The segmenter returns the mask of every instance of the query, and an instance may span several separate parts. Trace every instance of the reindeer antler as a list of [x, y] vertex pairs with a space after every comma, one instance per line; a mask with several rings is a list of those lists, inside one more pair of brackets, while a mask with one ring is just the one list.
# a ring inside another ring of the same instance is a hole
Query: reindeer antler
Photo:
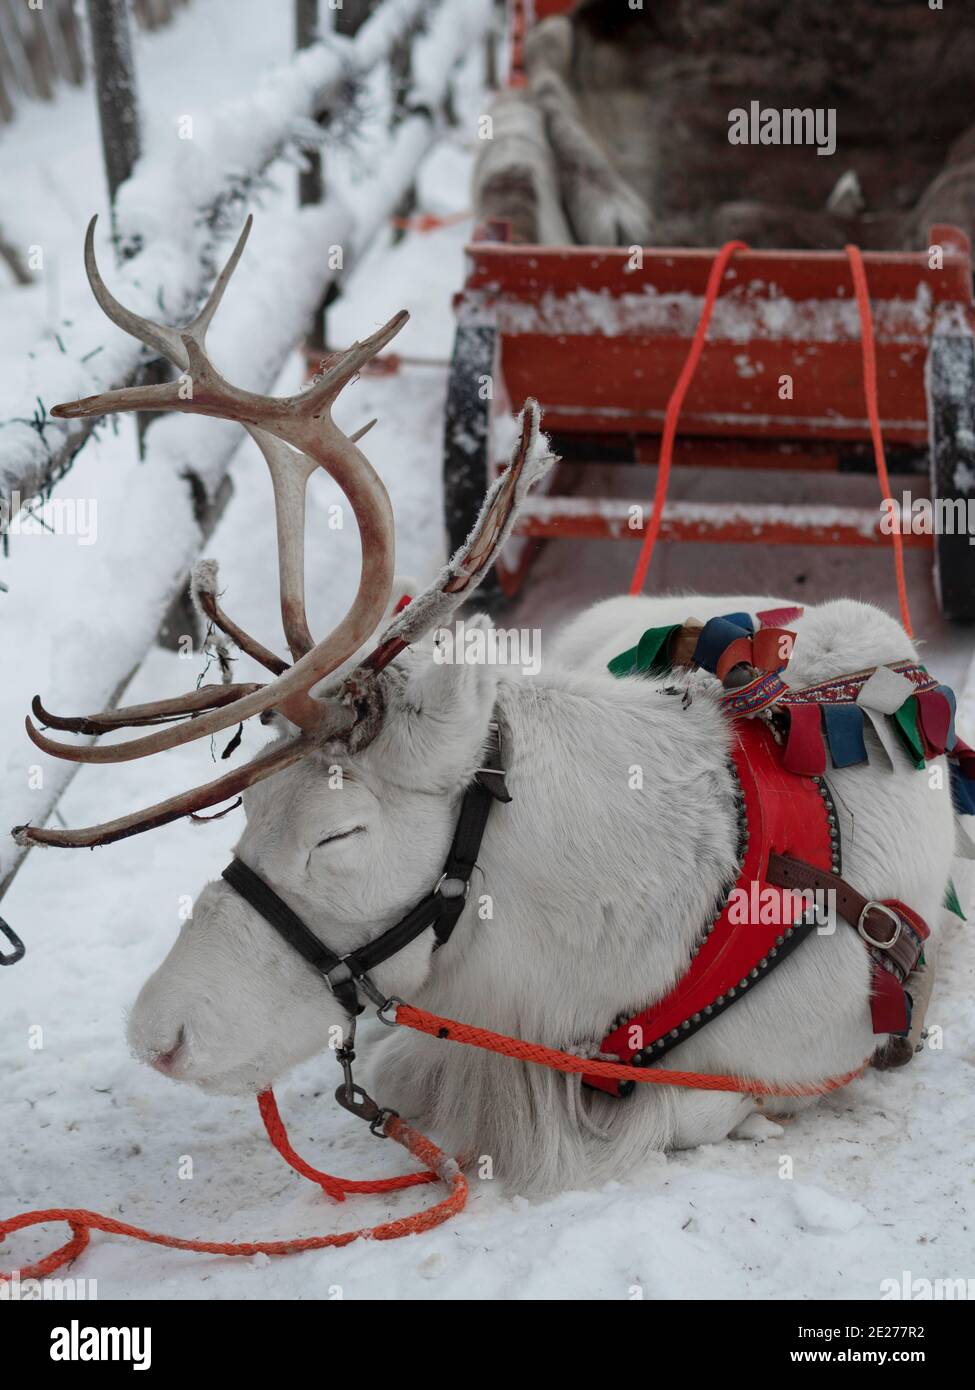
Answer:
[[[356, 444], [374, 421], [350, 437], [338, 429], [329, 412], [341, 389], [402, 327], [409, 316], [402, 311], [375, 333], [337, 357], [310, 390], [276, 399], [232, 387], [213, 366], [206, 353], [206, 333], [247, 240], [251, 217], [201, 311], [182, 331], [153, 323], [124, 308], [104, 285], [94, 260], [94, 217], [86, 235], [85, 265], [96, 300], [114, 323], [166, 357], [184, 374], [180, 381], [124, 388], [52, 408], [60, 419], [145, 409], [177, 410], [239, 421], [256, 441], [268, 465], [275, 499], [282, 622], [294, 662], [290, 667], [226, 616], [218, 603], [216, 565], [203, 561], [194, 572], [194, 596], [207, 618], [275, 676], [268, 684], [207, 686], [180, 697], [81, 717], [51, 716], [36, 697], [33, 710], [40, 721], [71, 732], [96, 734], [126, 727], [169, 724], [150, 735], [115, 744], [66, 744], [47, 738], [27, 719], [27, 734], [42, 751], [74, 762], [109, 763], [131, 760], [208, 736], [273, 708], [299, 727], [302, 735], [275, 747], [238, 770], [144, 810], [103, 824], [74, 831], [16, 827], [17, 841], [70, 847], [106, 844], [218, 803], [312, 752], [341, 725], [348, 738], [361, 715], [352, 697], [401, 650], [439, 622], [476, 587], [504, 544], [523, 496], [552, 460], [538, 448], [538, 408], [532, 400], [525, 406], [519, 443], [509, 467], [489, 493], [471, 537], [437, 579], [384, 634], [379, 647], [343, 686], [341, 702], [312, 699], [310, 689], [352, 656], [375, 630], [385, 611], [393, 584], [393, 519], [386, 489]], [[360, 532], [361, 568], [357, 596], [338, 626], [317, 644], [308, 629], [304, 591], [304, 530], [307, 481], [320, 466], [336, 480], [352, 506]]]
[[[183, 375], [180, 381], [124, 388], [52, 408], [58, 418], [77, 418], [144, 409], [174, 410], [240, 421], [254, 438], [268, 463], [275, 498], [282, 621], [295, 664], [289, 667], [226, 618], [217, 604], [215, 588], [197, 591], [212, 621], [276, 674], [265, 686], [214, 687], [150, 705], [74, 719], [49, 718], [38, 699], [34, 708], [39, 719], [79, 732], [180, 720], [146, 736], [110, 745], [70, 745], [45, 737], [28, 718], [26, 728], [33, 743], [52, 755], [79, 762], [116, 762], [134, 759], [216, 733], [273, 707], [311, 736], [318, 730], [325, 709], [307, 695], [310, 688], [353, 655], [378, 625], [386, 608], [393, 583], [393, 517], [385, 487], [355, 443], [334, 424], [330, 410], [342, 388], [404, 325], [409, 315], [401, 311], [382, 328], [335, 359], [311, 389], [283, 399], [263, 396], [230, 385], [213, 365], [206, 352], [206, 333], [244, 248], [253, 221], [249, 216], [235, 247], [199, 314], [182, 330], [151, 322], [121, 305], [101, 279], [94, 254], [95, 217], [88, 226], [84, 262], [94, 296], [112, 322], [167, 358]], [[308, 479], [320, 467], [335, 478], [353, 509], [359, 528], [362, 557], [359, 587], [352, 605], [337, 627], [317, 644], [310, 634], [305, 610], [304, 579], [305, 496]], [[167, 803], [166, 819], [211, 805], [231, 793], [227, 777]], [[78, 833], [18, 828], [19, 838], [49, 843], [102, 843], [97, 831], [117, 839], [118, 824]], [[295, 759], [286, 746], [233, 775], [235, 791]], [[126, 820], [123, 835], [158, 822], [158, 807]]]
[[[386, 489], [354, 442], [336, 427], [329, 412], [341, 389], [401, 328], [409, 316], [402, 311], [374, 335], [343, 353], [316, 384], [303, 393], [283, 398], [266, 397], [231, 386], [206, 357], [205, 334], [244, 246], [252, 222], [249, 218], [233, 252], [201, 311], [183, 331], [151, 323], [121, 306], [101, 280], [92, 250], [95, 219], [89, 224], [85, 252], [86, 267], [95, 297], [114, 323], [162, 353], [190, 379], [118, 390], [52, 408], [58, 418], [75, 418], [142, 409], [178, 410], [240, 421], [256, 441], [269, 466], [275, 498], [282, 621], [296, 663], [266, 685], [227, 704], [152, 735], [117, 744], [75, 747], [48, 740], [27, 720], [28, 736], [46, 752], [81, 762], [124, 762], [218, 732], [273, 707], [310, 733], [320, 722], [322, 710], [306, 696], [309, 689], [351, 656], [375, 628], [386, 607], [393, 579], [393, 519]], [[303, 575], [305, 494], [308, 478], [321, 466], [335, 478], [351, 504], [359, 527], [362, 557], [359, 591], [344, 619], [320, 642], [314, 643], [306, 622]]]

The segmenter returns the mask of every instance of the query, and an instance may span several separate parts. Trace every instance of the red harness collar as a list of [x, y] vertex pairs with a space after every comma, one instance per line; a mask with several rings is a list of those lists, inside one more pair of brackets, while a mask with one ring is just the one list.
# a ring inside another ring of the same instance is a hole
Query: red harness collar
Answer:
[[[664, 997], [634, 1016], [620, 1021], [602, 1042], [600, 1051], [636, 1065], [656, 1065], [665, 1053], [698, 1031], [755, 986], [818, 926], [818, 918], [808, 910], [797, 921], [797, 902], [793, 892], [768, 881], [769, 857], [775, 853], [839, 875], [841, 870], [839, 826], [824, 778], [799, 775], [785, 769], [782, 752], [764, 720], [748, 719], [735, 722], [732, 756], [743, 799], [742, 839], [744, 851], [741, 870], [719, 916], [707, 931], [686, 973]], [[872, 1009], [874, 1032], [903, 1032], [909, 1028], [909, 1009], [901, 983], [879, 952], [870, 952], [876, 958]], [[634, 1085], [585, 1076], [586, 1083], [616, 1096], [625, 1095]], [[929, 933], [924, 923], [911, 912], [910, 924], [918, 938], [918, 954]]]

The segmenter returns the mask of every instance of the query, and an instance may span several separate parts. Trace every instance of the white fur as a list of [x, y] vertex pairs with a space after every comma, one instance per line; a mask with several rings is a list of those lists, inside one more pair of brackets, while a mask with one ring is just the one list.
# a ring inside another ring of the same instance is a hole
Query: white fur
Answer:
[[[658, 622], [780, 605], [770, 598], [613, 599], [582, 614], [555, 642], [538, 678], [525, 682], [489, 667], [434, 665], [427, 651], [400, 660], [381, 735], [345, 765], [343, 787], [330, 788], [325, 757], [298, 764], [246, 792], [247, 824], [238, 850], [339, 954], [358, 946], [393, 923], [436, 882], [451, 837], [460, 795], [478, 762], [493, 707], [502, 721], [513, 802], [492, 811], [467, 907], [448, 946], [433, 954], [430, 933], [374, 972], [380, 989], [454, 1018], [590, 1055], [619, 1011], [639, 1009], [668, 990], [685, 967], [735, 863], [732, 788], [727, 767], [729, 734], [709, 676], [691, 677], [689, 704], [656, 681], [608, 676], [604, 663]], [[546, 1190], [624, 1176], [650, 1152], [722, 1140], [755, 1106], [748, 1097], [647, 1086], [623, 1103], [583, 1091], [559, 1074], [400, 1029], [375, 1051], [370, 1085], [379, 1100], [421, 1120], [448, 1149], [471, 1156], [492, 1155], [496, 1171], [521, 1189]], [[138, 996], [129, 1031], [136, 1052], [150, 1062], [186, 1038], [170, 1069], [176, 1077], [220, 1091], [258, 1090], [324, 1047], [343, 1014], [323, 984], [235, 892], [219, 881], [206, 887], [172, 951]], [[855, 933], [841, 922], [834, 935], [812, 937], [751, 995], [671, 1054], [668, 1066], [752, 1075], [771, 1082], [808, 1083], [858, 1067], [879, 1043], [870, 1030], [868, 957]], [[954, 845], [950, 798], [903, 758], [892, 772], [877, 761], [829, 774], [844, 833], [844, 875], [868, 896], [901, 898], [936, 923]], [[799, 685], [915, 654], [905, 633], [890, 617], [865, 604], [841, 600], [809, 609], [794, 626], [799, 636], [788, 678]], [[355, 825], [366, 830], [315, 849], [324, 836]], [[632, 766], [644, 769], [643, 790], [629, 789]]]

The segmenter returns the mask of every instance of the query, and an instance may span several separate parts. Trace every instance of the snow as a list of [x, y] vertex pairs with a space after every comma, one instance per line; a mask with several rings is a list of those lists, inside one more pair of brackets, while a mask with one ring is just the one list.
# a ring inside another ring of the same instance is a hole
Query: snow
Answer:
[[[422, 0], [394, 0], [382, 6], [353, 42], [332, 36], [243, 86], [242, 94], [199, 112], [171, 106], [172, 92], [162, 95], [169, 119], [146, 120], [143, 153], [131, 178], [120, 188], [115, 214], [119, 242], [139, 252], [119, 270], [117, 295], [136, 312], [152, 318], [161, 304], [176, 320], [185, 315], [200, 292], [200, 268], [212, 255], [213, 226], [240, 204], [239, 192], [297, 143], [319, 107], [343, 99], [344, 86], [366, 72], [406, 32], [423, 7]], [[79, 286], [57, 322], [57, 332], [41, 341], [0, 385], [0, 421], [23, 415], [23, 402], [75, 399], [123, 383], [138, 365], [142, 349], [132, 338], [108, 326], [86, 289]], [[24, 426], [4, 439], [3, 476], [10, 479], [42, 475], [46, 454], [35, 432]], [[452, 50], [455, 26], [447, 8], [433, 20], [441, 36], [432, 60]], [[197, 91], [206, 89], [216, 54], [209, 46], [197, 57]], [[26, 243], [44, 249], [47, 224], [36, 224]], [[110, 263], [107, 219], [103, 219], [99, 263]], [[72, 431], [53, 422], [47, 432], [49, 445]], [[199, 19], [210, 19], [209, 7]], [[15, 234], [21, 219], [14, 216]]]
[[[971, 1152], [975, 1131], [975, 961], [970, 926], [946, 917], [930, 1021], [944, 1028], [944, 1049], [927, 1051], [902, 1073], [871, 1073], [785, 1125], [754, 1116], [727, 1142], [652, 1160], [621, 1182], [529, 1202], [502, 1182], [472, 1176], [469, 1207], [450, 1223], [420, 1237], [275, 1259], [202, 1257], [97, 1235], [71, 1275], [96, 1279], [102, 1299], [392, 1299], [879, 1298], [882, 1280], [972, 1274]], [[175, 935], [184, 905], [228, 860], [239, 826], [237, 813], [204, 826], [181, 822], [96, 852], [33, 851], [0, 908], [29, 946], [26, 960], [0, 976], [1, 1215], [42, 1206], [86, 1206], [160, 1231], [225, 1240], [304, 1235], [373, 1224], [433, 1201], [434, 1189], [333, 1203], [285, 1166], [267, 1143], [254, 1105], [179, 1088], [131, 1060], [124, 1041], [124, 1011]], [[192, 551], [193, 529], [178, 458], [215, 447], [201, 435], [138, 463], [128, 422], [88, 446], [55, 496], [98, 499], [97, 542], [83, 546], [70, 534], [13, 537], [1, 595], [3, 825], [31, 804], [25, 774], [36, 758], [18, 727], [35, 688], [68, 713], [100, 700], [104, 669], [142, 650], [157, 616], [143, 602]], [[408, 364], [395, 376], [365, 375], [343, 394], [336, 416], [346, 429], [378, 415], [366, 451], [389, 487], [397, 520], [397, 569], [426, 581], [444, 558], [440, 466], [446, 372]], [[260, 0], [210, 0], [140, 46], [149, 109], [159, 126], [193, 105], [209, 82], [213, 101], [254, 80], [267, 62], [286, 59], [290, 33]], [[453, 336], [450, 297], [462, 282], [466, 223], [372, 248], [329, 321], [334, 342], [351, 342], [405, 306], [413, 315], [395, 350], [445, 359]], [[801, 602], [844, 592], [896, 607], [887, 552], [658, 545], [650, 578], [655, 591], [773, 592]], [[59, 248], [64, 293], [81, 287], [75, 263], [98, 169], [88, 106], [72, 93], [23, 122], [44, 177], [42, 191], [16, 202], [21, 227], [34, 218]], [[269, 486], [262, 458], [248, 442], [234, 453], [235, 494], [205, 552], [219, 560], [225, 606], [269, 645], [282, 652]], [[347, 1177], [386, 1176], [406, 1168], [399, 1148], [379, 1143], [330, 1099], [339, 1071], [330, 1056], [303, 1066], [277, 1089], [294, 1147], [312, 1163]], [[635, 556], [633, 546], [569, 542], [548, 545], [507, 625], [551, 628], [585, 601], [624, 591]], [[82, 769], [59, 805], [68, 825], [87, 824], [214, 775], [210, 748], [191, 744], [149, 762]], [[352, 599], [359, 553], [354, 528], [329, 529], [336, 488], [316, 478], [309, 505], [309, 617], [314, 631], [326, 628]], [[959, 724], [975, 725], [971, 638], [939, 620], [925, 554], [907, 552], [908, 587], [927, 665], [961, 693]], [[419, 207], [441, 213], [466, 209], [474, 113], [483, 106], [473, 53], [461, 92], [462, 122], [429, 153], [419, 179]], [[155, 648], [122, 695], [127, 704], [192, 687], [203, 661]], [[67, 1238], [61, 1228], [19, 1233], [0, 1247], [0, 1267], [31, 1260]], [[725, 470], [677, 470], [673, 486], [677, 502], [718, 500]], [[12, 305], [15, 352], [44, 312], [46, 283]], [[254, 292], [276, 254], [262, 238], [261, 212], [240, 281]], [[737, 474], [740, 501], [782, 503], [782, 479]], [[241, 342], [217, 337], [213, 345], [226, 369], [245, 371], [262, 322]], [[634, 490], [632, 470], [582, 470], [582, 491]], [[874, 479], [830, 479], [829, 503], [876, 500]], [[31, 162], [15, 140], [0, 144], [0, 176], [8, 187]], [[805, 474], [789, 484], [790, 499], [824, 505], [822, 476]], [[301, 371], [293, 358], [275, 389], [295, 390]], [[198, 27], [212, 16], [221, 60]], [[244, 757], [263, 740], [260, 728], [246, 730]], [[77, 133], [70, 159], [59, 143], [64, 128]], [[645, 468], [636, 475], [649, 503], [653, 479]], [[959, 890], [970, 905], [972, 885], [959, 868]], [[236, 678], [251, 679], [258, 671], [242, 658]], [[269, 325], [274, 304], [256, 303]], [[379, 1028], [363, 1029], [363, 1051]]]
[[[597, 291], [581, 288], [561, 293], [546, 291], [535, 301], [519, 301], [507, 296], [497, 299], [490, 289], [467, 291], [463, 313], [471, 323], [496, 322], [503, 331], [519, 334], [623, 336], [643, 333], [690, 338], [700, 317], [704, 297], [684, 292], [659, 292], [651, 282], [637, 292], [616, 295], [607, 289]], [[775, 285], [757, 279], [720, 297], [715, 303], [708, 339], [742, 344], [756, 341], [829, 343], [860, 340], [859, 314], [854, 299], [792, 300]], [[873, 307], [876, 337], [883, 342], [913, 344], [924, 340], [932, 327], [933, 309], [930, 287], [920, 281], [913, 300], [894, 298], [877, 301]], [[941, 316], [960, 334], [972, 331], [958, 310]], [[653, 274], [654, 262], [649, 257], [644, 271]]]

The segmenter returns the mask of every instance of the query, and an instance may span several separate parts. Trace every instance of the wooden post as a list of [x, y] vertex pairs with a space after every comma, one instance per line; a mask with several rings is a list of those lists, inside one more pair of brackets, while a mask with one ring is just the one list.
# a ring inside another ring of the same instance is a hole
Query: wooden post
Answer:
[[[412, 48], [415, 29], [412, 25], [403, 38], [392, 51], [390, 62], [391, 96], [392, 105], [391, 130], [400, 124], [406, 115], [406, 103], [413, 81]], [[417, 199], [415, 183], [411, 183], [392, 212], [395, 221], [403, 221], [415, 212]], [[395, 246], [405, 235], [405, 229], [394, 222], [392, 242]]]
[[[299, 172], [299, 204], [303, 206], [317, 204], [322, 201], [324, 189], [321, 153], [317, 150], [306, 153], [307, 166]], [[319, 34], [319, 0], [295, 0], [295, 49], [299, 50], [307, 48], [316, 42]]]
[[104, 161], [110, 197], [113, 205], [113, 229], [119, 254], [125, 254], [118, 246], [117, 231], [114, 227], [114, 202], [119, 187], [131, 174], [141, 151], [141, 132], [133, 58], [131, 26], [127, 0], [86, 0]]
[[[338, 7], [330, 11], [334, 16], [334, 32], [349, 38], [353, 38], [375, 7], [375, 0], [339, 0]], [[334, 280], [329, 286], [321, 303], [316, 309], [306, 346], [310, 354], [324, 356], [328, 353], [327, 340], [326, 317], [328, 309], [340, 293]], [[316, 14], [315, 30], [317, 29], [318, 0], [296, 0], [296, 44], [301, 48], [301, 11], [312, 3]], [[319, 160], [319, 184], [318, 197], [307, 201], [320, 201], [324, 194], [324, 181]], [[300, 202], [305, 203], [305, 199], [301, 194], [303, 187], [300, 183]]]
[[374, 7], [375, 0], [342, 0], [335, 12], [335, 32], [352, 38], [368, 17]]

